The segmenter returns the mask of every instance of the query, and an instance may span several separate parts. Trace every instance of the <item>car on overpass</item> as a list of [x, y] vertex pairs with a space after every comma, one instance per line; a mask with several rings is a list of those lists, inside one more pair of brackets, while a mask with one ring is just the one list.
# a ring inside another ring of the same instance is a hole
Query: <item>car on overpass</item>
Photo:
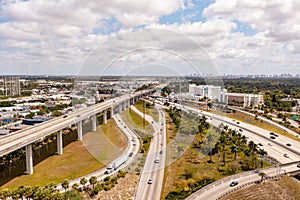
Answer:
[[238, 181], [232, 181], [230, 184], [231, 187], [233, 187], [237, 185], [238, 185]]

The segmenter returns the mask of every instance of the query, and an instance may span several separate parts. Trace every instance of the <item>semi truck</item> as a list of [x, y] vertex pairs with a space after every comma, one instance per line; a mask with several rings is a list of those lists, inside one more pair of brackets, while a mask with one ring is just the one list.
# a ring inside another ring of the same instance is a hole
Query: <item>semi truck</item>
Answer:
[[109, 174], [114, 171], [118, 168], [124, 163], [125, 163], [128, 158], [127, 153], [124, 153], [123, 155], [111, 163], [107, 165], [107, 166], [104, 173], [107, 174]]

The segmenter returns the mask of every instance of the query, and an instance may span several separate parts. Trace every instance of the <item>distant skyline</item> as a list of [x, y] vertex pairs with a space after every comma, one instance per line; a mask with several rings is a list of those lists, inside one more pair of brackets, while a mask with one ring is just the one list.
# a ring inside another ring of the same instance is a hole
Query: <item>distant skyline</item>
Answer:
[[[211, 65], [206, 65], [199, 71], [203, 74], [207, 73], [204, 69], [215, 68], [219, 75], [227, 74], [238, 75], [264, 74], [269, 75], [289, 73], [295, 75], [300, 73], [300, 1], [296, 0], [250, 0], [142, 0], [136, 1], [132, 0], [124, 1], [115, 0], [107, 1], [77, 0], [55, 1], [44, 0], [32, 1], [19, 0], [15, 1], [3, 0], [0, 4], [0, 65], [1, 75], [10, 74], [37, 75], [79, 75], [83, 73], [94, 74], [93, 68], [87, 67], [92, 71], [84, 70], [92, 50], [99, 49], [103, 58], [107, 55], [113, 58], [112, 52], [123, 50], [127, 53], [111, 65], [111, 69], [107, 71], [113, 75], [132, 74], [140, 73], [161, 75], [164, 73], [185, 74], [196, 73], [191, 70], [184, 71], [189, 64], [185, 61], [196, 58], [193, 51], [200, 51], [205, 61], [209, 60]], [[128, 52], [133, 47], [137, 48], [143, 42], [143, 48], [158, 44], [162, 44], [168, 51], [153, 50]], [[188, 43], [183, 36], [195, 42], [201, 48], [194, 50]], [[156, 33], [147, 35], [147, 31], [152, 29], [162, 30], [161, 34]], [[115, 46], [111, 38], [117, 38], [122, 48]], [[132, 65], [144, 67], [132, 71]], [[179, 34], [165, 34], [164, 29]], [[105, 49], [100, 45], [109, 44]], [[201, 59], [195, 62], [203, 63]], [[135, 35], [141, 36], [148, 35], [140, 38]], [[174, 51], [176, 54], [169, 55]], [[101, 65], [100, 61], [97, 65]]]

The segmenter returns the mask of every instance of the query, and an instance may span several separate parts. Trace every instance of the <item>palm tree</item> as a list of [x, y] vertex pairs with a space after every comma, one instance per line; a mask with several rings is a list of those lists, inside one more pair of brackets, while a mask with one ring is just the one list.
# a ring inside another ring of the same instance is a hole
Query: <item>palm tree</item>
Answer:
[[74, 190], [78, 190], [79, 185], [77, 184], [79, 183], [74, 183], [72, 186], [73, 191]]
[[260, 177], [261, 175], [261, 182], [263, 182], [263, 178], [264, 178], [266, 174], [264, 172], [260, 172], [259, 175]]
[[94, 186], [97, 182], [97, 177], [93, 176], [92, 177], [91, 176], [89, 180], [90, 184], [92, 184], [94, 190]]
[[62, 186], [65, 190], [65, 193], [66, 191], [69, 187], [69, 181], [68, 180], [64, 180], [61, 184]]
[[17, 192], [19, 193], [21, 199], [23, 199], [23, 198], [25, 191], [25, 187], [22, 185], [21, 185], [17, 188]]
[[212, 143], [214, 139], [214, 137], [212, 133], [210, 132], [209, 131], [206, 138], [209, 145], [210, 160], [211, 163], [212, 161]]
[[83, 187], [84, 190], [85, 186], [87, 183], [88, 182], [86, 178], [84, 177], [80, 180], [80, 183]]
[[[20, 199], [20, 195], [17, 188], [15, 189], [11, 192], [11, 198], [14, 200], [19, 200]], [[1, 195], [0, 198], [1, 200]]]
[[11, 191], [8, 189], [4, 189], [0, 191], [0, 199], [1, 199], [5, 200], [11, 196]]
[[220, 139], [219, 139], [221, 144], [222, 144], [223, 159], [223, 162], [225, 166], [226, 164], [226, 151], [225, 149], [228, 139], [227, 135], [225, 131], [222, 131], [221, 134]]
[[222, 145], [221, 146], [220, 141], [217, 141], [216, 145], [215, 143], [215, 148], [218, 154], [218, 168], [220, 165], [220, 153]]
[[33, 191], [31, 187], [27, 186], [24, 188], [24, 196], [27, 200], [31, 199], [29, 198], [32, 197], [33, 193]]
[[234, 162], [236, 160], [238, 148], [237, 147], [234, 143], [231, 147], [231, 151], [234, 155]]
[[267, 153], [264, 149], [260, 149], [259, 148], [258, 153], [261, 157], [265, 157], [263, 156], [267, 155]]

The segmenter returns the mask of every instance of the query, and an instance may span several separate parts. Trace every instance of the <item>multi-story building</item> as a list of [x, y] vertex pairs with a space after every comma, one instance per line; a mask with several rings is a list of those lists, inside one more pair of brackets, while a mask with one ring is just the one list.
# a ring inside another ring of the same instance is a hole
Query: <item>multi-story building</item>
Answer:
[[235, 93], [227, 93], [225, 94], [224, 103], [225, 103], [229, 105], [241, 106], [242, 107], [255, 106], [263, 104], [263, 95], [259, 94], [253, 94]]
[[[207, 85], [200, 85], [198, 86], [194, 84], [190, 84], [189, 87], [189, 94], [187, 95], [195, 97], [193, 99], [198, 99], [206, 97], [214, 101], [225, 103], [229, 105], [234, 105], [243, 107], [247, 107], [251, 105], [255, 106], [263, 104], [263, 95], [259, 94], [254, 94], [234, 93], [227, 93], [227, 89], [222, 89], [221, 86]], [[191, 97], [189, 98], [192, 99]]]
[[198, 86], [194, 84], [190, 84], [189, 87], [189, 94], [196, 96], [200, 96], [198, 97], [203, 98], [205, 97], [210, 99], [214, 101], [224, 102], [224, 95], [227, 91], [226, 89], [222, 89], [221, 86], [207, 85], [200, 85]]
[[0, 94], [6, 97], [16, 96], [20, 96], [21, 92], [20, 87], [20, 81], [19, 77], [9, 76], [10, 77], [4, 76], [0, 81]]

